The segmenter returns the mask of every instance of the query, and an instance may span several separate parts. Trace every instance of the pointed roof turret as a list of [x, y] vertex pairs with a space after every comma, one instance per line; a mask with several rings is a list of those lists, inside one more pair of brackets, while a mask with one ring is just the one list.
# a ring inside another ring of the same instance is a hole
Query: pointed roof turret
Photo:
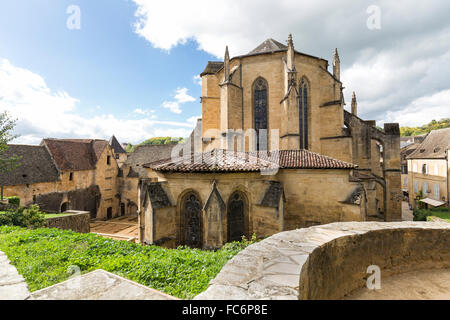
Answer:
[[340, 81], [340, 60], [337, 47], [336, 49], [335, 47], [333, 62], [333, 74], [336, 79]]
[[353, 92], [352, 97], [351, 107], [351, 111], [353, 115], [357, 116], [357, 101], [355, 92]]
[[226, 83], [229, 79], [230, 73], [230, 58], [228, 48], [228, 46], [226, 46], [224, 58], [224, 80]]
[[126, 153], [126, 152], [118, 141], [116, 137], [114, 135], [110, 138], [109, 143], [111, 147], [114, 151], [115, 154], [121, 154]]

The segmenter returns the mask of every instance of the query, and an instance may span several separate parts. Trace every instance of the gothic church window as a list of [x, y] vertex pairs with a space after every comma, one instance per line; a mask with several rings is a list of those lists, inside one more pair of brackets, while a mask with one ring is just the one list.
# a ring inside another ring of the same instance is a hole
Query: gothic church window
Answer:
[[189, 192], [184, 198], [182, 205], [182, 218], [184, 221], [183, 240], [183, 244], [193, 248], [202, 248], [202, 207], [199, 199], [194, 192]]
[[264, 141], [267, 142], [267, 138], [263, 140], [260, 136], [260, 131], [269, 129], [268, 128], [268, 85], [266, 80], [262, 78], [258, 78], [255, 82], [253, 88], [254, 115], [254, 128], [256, 132], [257, 137], [256, 150], [267, 150], [267, 143], [263, 143]]
[[300, 81], [299, 92], [298, 102], [299, 108], [299, 125], [300, 149], [308, 149], [308, 114], [309, 98], [308, 85], [304, 78]]

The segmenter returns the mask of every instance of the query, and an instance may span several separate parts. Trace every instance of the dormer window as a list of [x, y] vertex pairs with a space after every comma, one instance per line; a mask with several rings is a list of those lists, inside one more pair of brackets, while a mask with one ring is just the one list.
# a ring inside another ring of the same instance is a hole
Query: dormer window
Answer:
[[111, 156], [107, 156], [107, 165], [110, 165], [111, 161]]

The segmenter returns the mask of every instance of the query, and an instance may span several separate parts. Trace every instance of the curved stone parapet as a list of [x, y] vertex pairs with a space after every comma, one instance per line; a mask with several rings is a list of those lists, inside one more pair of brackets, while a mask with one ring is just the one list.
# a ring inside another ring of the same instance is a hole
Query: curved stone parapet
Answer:
[[207, 290], [194, 298], [198, 299], [236, 299], [240, 300], [251, 299], [341, 299], [352, 292], [365, 286], [368, 276], [367, 267], [374, 264], [381, 269], [381, 278], [415, 270], [450, 268], [450, 223], [440, 222], [341, 222], [278, 233], [258, 243], [251, 245], [231, 259], [211, 282]]

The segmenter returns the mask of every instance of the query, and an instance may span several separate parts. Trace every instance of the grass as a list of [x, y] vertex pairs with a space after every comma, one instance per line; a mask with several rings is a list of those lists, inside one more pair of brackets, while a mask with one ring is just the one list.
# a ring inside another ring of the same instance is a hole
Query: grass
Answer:
[[11, 262], [25, 279], [31, 291], [38, 290], [63, 281], [70, 277], [69, 267], [74, 265], [78, 266], [83, 274], [98, 269], [103, 269], [174, 296], [184, 299], [192, 298], [206, 289], [210, 280], [214, 278], [228, 260], [252, 242], [248, 241], [229, 243], [216, 252], [182, 247], [175, 249], [167, 249], [156, 246], [144, 246], [128, 242], [102, 238], [93, 234], [82, 234], [64, 230], [43, 228], [34, 230], [17, 227], [0, 226], [0, 250], [6, 254]]
[[450, 212], [433, 212], [432, 215], [427, 217], [427, 221], [433, 221], [433, 217], [436, 217], [444, 220], [448, 222], [450, 222]]
[[74, 214], [72, 213], [51, 213], [49, 214], [44, 214], [46, 220], [47, 219], [51, 218], [62, 217], [72, 215]]

